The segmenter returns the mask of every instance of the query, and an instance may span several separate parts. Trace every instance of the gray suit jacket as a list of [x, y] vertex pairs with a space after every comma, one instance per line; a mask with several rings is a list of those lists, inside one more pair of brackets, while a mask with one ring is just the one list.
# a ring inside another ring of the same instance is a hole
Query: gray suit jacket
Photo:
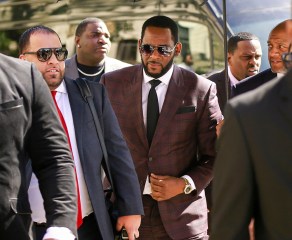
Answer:
[[28, 185], [25, 168], [30, 157], [34, 171], [39, 179], [41, 191], [45, 202], [45, 208], [49, 227], [50, 226], [68, 227], [76, 235], [76, 198], [75, 177], [73, 163], [64, 131], [59, 121], [55, 106], [53, 102], [47, 85], [39, 72], [32, 64], [18, 59], [14, 59], [0, 54], [0, 175], [0, 239], [13, 240], [18, 239], [25, 240], [29, 239], [28, 234], [30, 223], [30, 208], [28, 200], [27, 191]]
[[290, 71], [285, 77], [277, 81], [272, 81], [257, 89], [241, 95], [233, 99], [227, 104], [224, 123], [219, 140], [219, 149], [215, 165], [213, 185], [213, 216], [211, 240], [240, 240], [248, 239], [248, 225], [251, 219], [255, 217], [255, 239], [260, 240], [287, 240], [292, 238], [292, 230], [291, 226], [292, 218], [292, 134], [292, 72]]
[[152, 142], [151, 148], [148, 144], [142, 110], [142, 85], [143, 77], [142, 64], [104, 74], [101, 79], [108, 91], [112, 105], [117, 115], [123, 133], [131, 152], [139, 179], [142, 193], [148, 173], [180, 177], [185, 174], [189, 175], [195, 182], [197, 190], [188, 195], [182, 194], [165, 201], [158, 202], [159, 212], [165, 228], [169, 236], [174, 239], [187, 239], [194, 236], [198, 237], [207, 230], [207, 210], [204, 190], [212, 178], [212, 167], [215, 156], [216, 124], [222, 117], [217, 100], [215, 84], [210, 81], [187, 70], [175, 66], [168, 88]]
[[[129, 215], [144, 215], [138, 180], [130, 153], [123, 137], [116, 117], [110, 103], [104, 86], [95, 82], [88, 81], [92, 94], [94, 97], [94, 102], [101, 124], [104, 133], [105, 143], [108, 151], [109, 161], [115, 187], [119, 213], [120, 216]], [[85, 180], [90, 199], [101, 234], [104, 239], [114, 239], [109, 216], [107, 211], [101, 178], [101, 164], [103, 156], [98, 137], [96, 133], [94, 122], [88, 105], [82, 97], [75, 81], [65, 78], [66, 85], [74, 123], [78, 150]]]
[[[65, 71], [65, 77], [74, 80], [79, 77], [79, 74], [77, 68], [76, 58], [76, 54], [71, 57], [71, 58], [66, 60], [65, 63], [66, 64]], [[129, 66], [132, 66], [129, 64], [116, 59], [108, 57], [106, 57], [105, 60], [105, 73], [119, 69]]]

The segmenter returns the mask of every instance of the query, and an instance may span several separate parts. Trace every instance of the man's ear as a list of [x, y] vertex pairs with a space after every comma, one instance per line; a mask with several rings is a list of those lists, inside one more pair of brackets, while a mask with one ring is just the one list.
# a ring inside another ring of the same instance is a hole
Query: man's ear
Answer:
[[139, 39], [138, 42], [138, 48], [140, 53], [141, 53], [140, 50], [140, 48], [142, 44], [142, 39]]
[[230, 67], [232, 65], [232, 61], [231, 60], [232, 54], [231, 53], [227, 53], [227, 60]]
[[24, 60], [26, 60], [26, 58], [24, 54], [20, 54], [19, 57], [19, 59]]
[[75, 44], [79, 49], [80, 47], [80, 37], [79, 36], [75, 36]]
[[175, 56], [177, 56], [181, 54], [182, 46], [182, 45], [179, 41], [176, 45], [175, 52]]
[[142, 39], [139, 39], [138, 42], [138, 46], [139, 48], [142, 44]]

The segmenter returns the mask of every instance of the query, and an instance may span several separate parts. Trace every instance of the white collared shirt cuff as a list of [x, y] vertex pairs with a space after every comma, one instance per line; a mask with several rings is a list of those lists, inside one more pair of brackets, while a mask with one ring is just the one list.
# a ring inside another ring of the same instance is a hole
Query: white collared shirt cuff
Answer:
[[193, 180], [190, 176], [186, 175], [184, 175], [181, 177], [187, 179], [190, 184], [192, 189], [191, 190], [191, 191], [196, 190], [196, 188], [195, 184]]
[[149, 194], [149, 196], [152, 192], [151, 185], [149, 180], [149, 176], [147, 176], [147, 177], [144, 188], [143, 193], [143, 195]]
[[75, 238], [75, 237], [71, 231], [71, 230], [65, 227], [49, 227], [46, 232], [46, 233], [43, 238], [43, 240], [49, 239], [64, 240], [64, 239], [69, 240], [74, 240]]

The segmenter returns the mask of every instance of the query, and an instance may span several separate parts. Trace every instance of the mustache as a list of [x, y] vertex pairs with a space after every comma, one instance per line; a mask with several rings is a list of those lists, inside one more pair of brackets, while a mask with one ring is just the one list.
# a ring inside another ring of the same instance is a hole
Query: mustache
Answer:
[[155, 61], [147, 61], [146, 65], [147, 64], [148, 65], [150, 63], [154, 64], [158, 64], [162, 66], [163, 65], [159, 62]]
[[250, 64], [249, 63], [248, 68], [254, 68], [259, 69], [259, 66], [254, 64]]

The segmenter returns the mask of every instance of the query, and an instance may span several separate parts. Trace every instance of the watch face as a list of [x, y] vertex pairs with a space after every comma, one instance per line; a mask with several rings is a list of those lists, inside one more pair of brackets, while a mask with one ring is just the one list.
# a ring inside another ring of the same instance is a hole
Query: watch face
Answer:
[[190, 185], [187, 185], [184, 190], [185, 194], [187, 194], [191, 193], [192, 188], [191, 187]]

